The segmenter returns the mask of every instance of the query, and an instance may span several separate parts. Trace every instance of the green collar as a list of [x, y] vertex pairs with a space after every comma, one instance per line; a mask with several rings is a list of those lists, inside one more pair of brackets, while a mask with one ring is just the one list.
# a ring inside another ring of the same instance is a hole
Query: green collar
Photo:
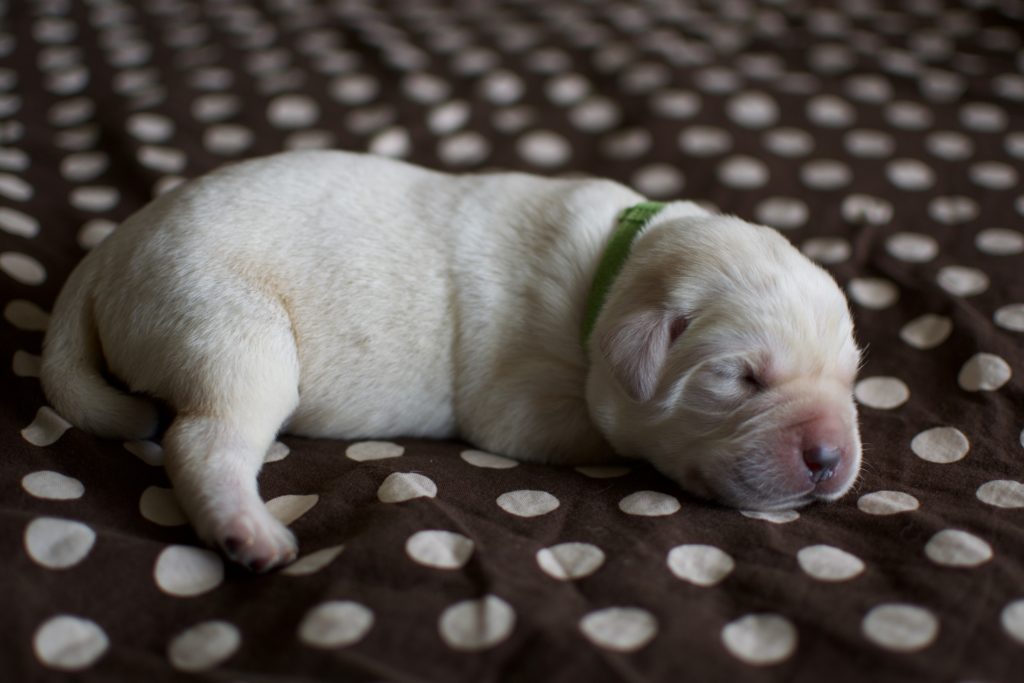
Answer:
[[661, 202], [646, 201], [623, 210], [619, 216], [615, 230], [598, 265], [591, 290], [587, 301], [582, 328], [582, 341], [586, 349], [597, 319], [615, 279], [621, 270], [629, 254], [633, 241], [654, 216], [664, 208], [665, 203]]

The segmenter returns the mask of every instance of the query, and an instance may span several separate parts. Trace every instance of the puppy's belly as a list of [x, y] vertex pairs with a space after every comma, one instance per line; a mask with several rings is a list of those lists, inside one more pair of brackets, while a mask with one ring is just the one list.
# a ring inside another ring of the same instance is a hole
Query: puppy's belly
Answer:
[[[452, 410], [450, 383], [435, 380], [414, 368], [387, 376], [355, 370], [336, 360], [332, 364], [302, 363], [299, 389], [300, 399], [298, 406], [285, 425], [283, 431], [300, 436], [344, 439], [408, 437], [450, 438], [456, 435], [456, 425]], [[365, 365], [365, 369], [373, 368], [372, 362]]]

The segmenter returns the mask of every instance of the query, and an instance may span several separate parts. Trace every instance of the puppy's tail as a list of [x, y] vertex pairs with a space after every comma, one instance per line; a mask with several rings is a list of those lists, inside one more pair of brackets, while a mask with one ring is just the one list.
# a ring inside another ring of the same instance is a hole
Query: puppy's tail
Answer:
[[91, 292], [92, 283], [86, 268], [78, 267], [72, 274], [57, 300], [44, 342], [40, 378], [46, 395], [58, 413], [76, 426], [104, 437], [131, 440], [148, 438], [155, 433], [158, 425], [158, 414], [155, 404], [141, 397], [130, 395], [110, 385], [101, 372], [103, 360], [93, 312]]

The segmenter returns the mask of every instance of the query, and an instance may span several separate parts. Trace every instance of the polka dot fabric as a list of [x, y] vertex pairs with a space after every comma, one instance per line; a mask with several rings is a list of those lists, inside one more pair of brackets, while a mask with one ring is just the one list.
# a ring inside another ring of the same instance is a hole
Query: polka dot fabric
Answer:
[[[0, 663], [9, 680], [179, 680], [190, 674], [218, 680], [650, 680], [1011, 681], [1024, 666], [1024, 142], [1024, 3], [1020, 0], [785, 0], [673, 1], [453, 0], [30, 0], [0, 3], [0, 355], [0, 424], [5, 624]], [[148, 200], [226, 161], [301, 147], [362, 150], [456, 172], [498, 170], [614, 177], [654, 199], [682, 197], [773, 226], [834, 275], [847, 293], [867, 357], [854, 394], [861, 407], [866, 467], [855, 490], [841, 501], [793, 512], [743, 513], [700, 502], [638, 462], [562, 469], [519, 463], [460, 444], [398, 439], [349, 443], [288, 438], [270, 450], [260, 492], [301, 541], [298, 561], [276, 574], [249, 576], [197, 542], [164, 475], [159, 441], [108, 442], [76, 430], [46, 404], [38, 382], [42, 335], [58, 290], [75, 263]]]

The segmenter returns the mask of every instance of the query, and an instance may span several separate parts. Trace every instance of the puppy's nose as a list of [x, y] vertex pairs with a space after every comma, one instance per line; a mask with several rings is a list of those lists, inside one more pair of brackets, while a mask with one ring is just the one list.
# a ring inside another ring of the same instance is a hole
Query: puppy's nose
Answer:
[[809, 448], [803, 452], [803, 459], [810, 473], [810, 480], [815, 483], [826, 481], [834, 475], [841, 458], [841, 452], [839, 448], [819, 445]]

